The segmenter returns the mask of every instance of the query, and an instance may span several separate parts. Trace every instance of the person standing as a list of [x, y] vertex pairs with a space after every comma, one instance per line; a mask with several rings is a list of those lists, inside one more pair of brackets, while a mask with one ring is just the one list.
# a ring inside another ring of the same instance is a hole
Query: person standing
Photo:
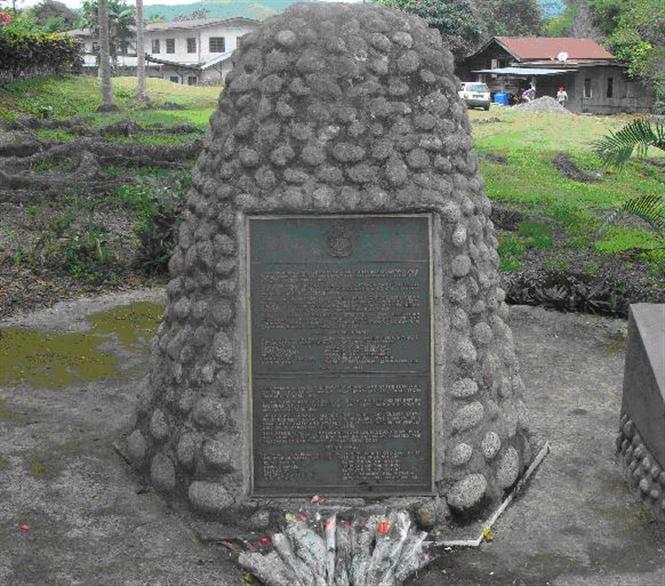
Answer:
[[560, 105], [565, 108], [568, 100], [568, 95], [563, 85], [561, 85], [558, 89], [556, 99], [559, 104]]

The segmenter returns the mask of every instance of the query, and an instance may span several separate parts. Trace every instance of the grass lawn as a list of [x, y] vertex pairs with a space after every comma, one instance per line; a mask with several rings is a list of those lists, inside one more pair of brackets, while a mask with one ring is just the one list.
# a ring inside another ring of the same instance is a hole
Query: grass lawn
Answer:
[[[96, 113], [100, 105], [99, 82], [97, 78], [85, 76], [68, 76], [64, 78], [43, 78], [19, 81], [0, 87], [0, 119], [11, 120], [21, 115], [41, 116], [45, 114], [55, 118], [66, 118], [79, 115], [93, 115], [92, 123], [100, 126], [122, 119], [131, 119], [144, 125], [163, 124], [169, 126], [185, 123], [190, 123], [202, 129], [207, 129], [209, 116], [213, 113], [222, 88], [218, 86], [187, 86], [160, 79], [151, 78], [147, 79], [147, 92], [156, 109], [146, 110], [140, 109], [135, 101], [136, 79], [132, 77], [121, 77], [113, 78], [114, 100], [122, 112], [103, 116]], [[184, 108], [180, 110], [159, 109], [160, 104], [174, 103]]]
[[[662, 247], [663, 243], [647, 226], [633, 220], [610, 227], [602, 233], [596, 232], [611, 211], [628, 199], [649, 194], [662, 194], [665, 189], [665, 153], [651, 148], [645, 160], [633, 159], [621, 170], [603, 168], [591, 149], [592, 143], [610, 131], [615, 131], [631, 119], [627, 116], [597, 116], [524, 113], [494, 106], [490, 112], [470, 111], [482, 176], [485, 181], [487, 195], [498, 204], [540, 218], [540, 222], [530, 220], [515, 233], [502, 237], [503, 270], [514, 270], [520, 267], [519, 259], [528, 249], [571, 248], [606, 254], [620, 254], [629, 251]], [[554, 166], [554, 160], [558, 153], [564, 153], [581, 169], [588, 172], [592, 180], [585, 182], [568, 178]], [[654, 271], [661, 272], [665, 266], [663, 249], [640, 253]]]

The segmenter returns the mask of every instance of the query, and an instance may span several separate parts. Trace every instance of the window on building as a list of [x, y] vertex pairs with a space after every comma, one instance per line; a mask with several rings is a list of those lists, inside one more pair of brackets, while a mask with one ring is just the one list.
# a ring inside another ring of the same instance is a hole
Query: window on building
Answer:
[[159, 54], [160, 52], [160, 40], [158, 39], [153, 39], [151, 45], [152, 45], [151, 49], [152, 48], [151, 52], [154, 54]]
[[173, 38], [167, 38], [166, 41], [166, 53], [171, 53], [171, 54], [175, 53], [175, 39]]
[[591, 79], [587, 77], [584, 81], [584, 98], [592, 98], [592, 90]]
[[187, 38], [187, 52], [190, 53], [196, 53], [197, 49], [197, 47], [196, 38]]
[[225, 52], [225, 37], [209, 37], [209, 51], [212, 53], [221, 53]]
[[95, 53], [99, 52], [100, 48], [100, 46], [98, 42], [94, 41], [92, 43], [92, 52]]
[[197, 76], [189, 76], [188, 75], [187, 80], [188, 85], [196, 85], [197, 83]]
[[606, 97], [608, 98], [612, 98], [613, 96], [614, 89], [613, 78], [612, 79], [611, 77], [607, 79], [607, 88]]
[[174, 83], [180, 83], [180, 79], [179, 76], [175, 75], [173, 75], [169, 77], [169, 80]]

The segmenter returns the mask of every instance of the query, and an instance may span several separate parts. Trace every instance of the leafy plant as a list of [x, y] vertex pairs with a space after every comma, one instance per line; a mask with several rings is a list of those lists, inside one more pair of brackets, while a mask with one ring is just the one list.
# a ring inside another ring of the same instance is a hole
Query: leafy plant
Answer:
[[610, 132], [610, 134], [595, 142], [593, 148], [595, 153], [604, 164], [620, 167], [626, 163], [636, 149], [640, 157], [645, 155], [649, 147], [654, 147], [665, 151], [665, 124], [658, 122], [652, 123], [643, 117], [632, 121], [616, 132]]
[[190, 176], [181, 174], [159, 175], [150, 174], [138, 177], [132, 185], [122, 186], [116, 190], [116, 195], [124, 205], [135, 211], [136, 215], [135, 232], [141, 242], [135, 258], [136, 266], [149, 274], [165, 272], [174, 246], [177, 221], [185, 196], [190, 184]]

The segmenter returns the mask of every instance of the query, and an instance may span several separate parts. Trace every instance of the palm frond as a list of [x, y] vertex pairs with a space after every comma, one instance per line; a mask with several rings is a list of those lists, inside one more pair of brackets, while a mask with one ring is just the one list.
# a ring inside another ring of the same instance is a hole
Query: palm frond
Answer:
[[607, 165], [621, 166], [627, 162], [635, 149], [641, 157], [645, 155], [648, 148], [652, 146], [665, 151], [665, 125], [661, 122], [652, 123], [647, 119], [641, 118], [632, 121], [616, 132], [612, 132], [594, 143], [593, 150], [603, 163]]
[[628, 199], [622, 207], [623, 211], [630, 213], [640, 218], [650, 224], [652, 228], [658, 232], [665, 233], [665, 196], [651, 194]]
[[597, 237], [606, 231], [609, 226], [616, 223], [618, 218], [626, 214], [631, 214], [641, 219], [650, 225], [659, 237], [665, 238], [665, 196], [650, 194], [632, 198], [624, 202], [621, 207], [614, 210], [606, 217], [596, 233]]

